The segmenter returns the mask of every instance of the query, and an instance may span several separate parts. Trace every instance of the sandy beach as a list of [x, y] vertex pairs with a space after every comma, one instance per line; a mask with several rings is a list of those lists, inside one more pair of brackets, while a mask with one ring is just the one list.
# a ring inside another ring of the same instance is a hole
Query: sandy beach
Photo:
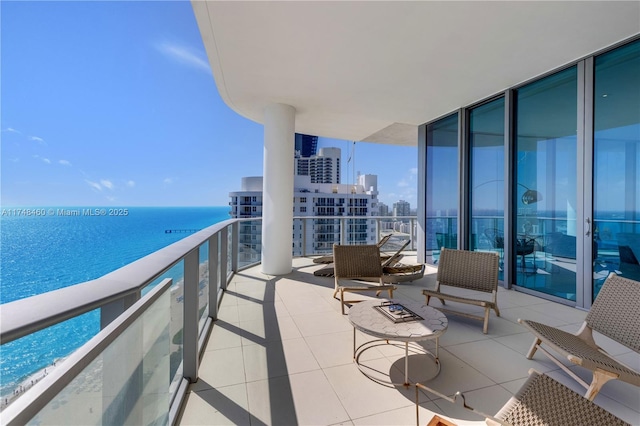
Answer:
[[45, 377], [52, 372], [64, 362], [64, 358], [58, 359], [53, 363], [31, 375], [16, 386], [12, 394], [3, 397], [0, 403], [0, 410], [5, 408], [31, 388]]

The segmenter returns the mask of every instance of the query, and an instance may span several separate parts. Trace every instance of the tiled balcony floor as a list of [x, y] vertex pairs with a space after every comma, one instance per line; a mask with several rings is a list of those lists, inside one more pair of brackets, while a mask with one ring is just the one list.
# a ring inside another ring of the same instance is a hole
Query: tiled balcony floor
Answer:
[[[222, 302], [219, 319], [212, 330], [199, 371], [199, 381], [191, 385], [180, 423], [184, 425], [200, 424], [281, 425], [416, 425], [415, 389], [385, 387], [366, 378], [352, 361], [352, 328], [346, 315], [341, 315], [339, 302], [333, 298], [333, 278], [314, 277], [313, 271], [319, 267], [307, 258], [295, 258], [293, 272], [287, 276], [272, 277], [261, 274], [259, 265], [235, 275]], [[448, 330], [440, 340], [441, 373], [425, 384], [448, 396], [460, 390], [466, 394], [468, 404], [485, 413], [495, 414], [524, 381], [530, 368], [546, 373], [582, 394], [584, 390], [538, 351], [532, 361], [524, 357], [532, 342], [533, 337], [516, 322], [518, 317], [538, 320], [571, 331], [576, 331], [587, 313], [518, 292], [501, 289], [497, 300], [502, 316], [498, 319], [492, 311], [488, 335], [482, 334], [482, 322], [448, 314]], [[594, 401], [633, 425], [640, 425], [640, 388], [611, 380]], [[420, 424], [426, 425], [434, 414], [451, 419], [458, 424], [484, 424], [483, 418], [435, 396], [420, 392]], [[367, 351], [365, 360], [393, 377], [401, 375], [403, 351], [384, 347]], [[399, 285], [395, 300], [425, 301], [421, 289], [435, 284], [435, 269], [428, 268], [422, 280]], [[600, 342], [606, 350], [640, 370], [640, 360], [637, 354], [612, 342]], [[424, 356], [412, 355], [409, 372], [417, 375], [427, 361]], [[577, 374], [590, 382], [590, 372], [574, 366]], [[370, 337], [358, 332], [358, 343]], [[432, 300], [431, 305], [437, 307], [440, 302]]]

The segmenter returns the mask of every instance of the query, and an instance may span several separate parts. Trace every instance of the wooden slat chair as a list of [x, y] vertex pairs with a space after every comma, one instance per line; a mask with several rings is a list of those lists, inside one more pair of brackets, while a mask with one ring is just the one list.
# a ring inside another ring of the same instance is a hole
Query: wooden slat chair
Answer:
[[[450, 249], [442, 248], [438, 265], [436, 286], [435, 290], [422, 290], [426, 298], [426, 304], [429, 304], [431, 297], [440, 298], [441, 304], [445, 305], [445, 300], [478, 306], [485, 308], [484, 316], [480, 316], [437, 307], [442, 311], [484, 321], [483, 333], [487, 335], [490, 310], [494, 309], [496, 316], [500, 316], [497, 304], [497, 296], [499, 265], [499, 254], [494, 252], [482, 252]], [[479, 297], [464, 297], [444, 292], [440, 286], [446, 286], [477, 291]], [[489, 297], [483, 297], [482, 293], [490, 293]]]
[[[640, 353], [640, 282], [621, 277], [612, 272], [604, 283], [581, 328], [575, 335], [544, 324], [524, 319], [517, 320], [535, 335], [533, 344], [527, 355], [528, 360], [532, 358], [538, 348], [587, 390], [585, 397], [592, 401], [603, 385], [610, 380], [617, 379], [640, 387], [640, 373], [618, 361], [597, 345], [594, 339], [593, 330], [635, 351]], [[593, 375], [591, 383], [587, 384], [572, 371], [549, 352], [546, 346], [570, 361], [592, 371]]]
[[[393, 292], [396, 288], [396, 285], [385, 284], [382, 279], [383, 275], [382, 264], [380, 258], [379, 247], [376, 245], [334, 245], [333, 248], [335, 284], [334, 299], [338, 293], [341, 304], [342, 314], [345, 314], [345, 304], [359, 302], [362, 300], [345, 300], [344, 293], [349, 292], [375, 291], [377, 297], [383, 291], [388, 291], [390, 299], [393, 297]], [[359, 280], [374, 280], [377, 282], [364, 282]], [[342, 284], [341, 280], [348, 280], [348, 283]]]
[[509, 399], [498, 413], [494, 416], [488, 415], [467, 405], [463, 394], [458, 392], [452, 397], [448, 397], [421, 384], [416, 384], [416, 419], [419, 426], [418, 389], [424, 389], [454, 404], [458, 398], [462, 399], [464, 408], [468, 409], [485, 418], [486, 425], [539, 426], [599, 425], [624, 426], [629, 424], [549, 376], [530, 370], [528, 378], [513, 397]]

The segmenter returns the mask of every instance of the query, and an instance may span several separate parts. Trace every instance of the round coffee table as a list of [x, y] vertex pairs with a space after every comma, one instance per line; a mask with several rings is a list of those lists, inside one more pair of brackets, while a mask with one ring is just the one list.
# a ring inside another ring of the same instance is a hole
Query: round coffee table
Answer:
[[[353, 340], [354, 354], [354, 361], [363, 374], [378, 383], [396, 386], [400, 384], [382, 380], [374, 377], [366, 371], [359, 359], [364, 351], [380, 344], [389, 344], [389, 340], [403, 342], [405, 351], [404, 364], [404, 385], [409, 387], [408, 368], [409, 344], [427, 340], [435, 339], [435, 355], [420, 345], [415, 345], [419, 351], [432, 357], [437, 367], [437, 371], [430, 379], [438, 375], [440, 371], [440, 365], [438, 357], [438, 339], [446, 330], [448, 326], [448, 320], [443, 313], [432, 307], [416, 302], [398, 302], [385, 299], [359, 302], [353, 305], [349, 311], [348, 318], [354, 328]], [[356, 348], [356, 329], [379, 339], [366, 342]], [[403, 315], [410, 312], [417, 314], [421, 319], [413, 319], [408, 315]], [[400, 305], [406, 309], [395, 308], [389, 309], [389, 305]], [[404, 320], [397, 319], [405, 316]]]

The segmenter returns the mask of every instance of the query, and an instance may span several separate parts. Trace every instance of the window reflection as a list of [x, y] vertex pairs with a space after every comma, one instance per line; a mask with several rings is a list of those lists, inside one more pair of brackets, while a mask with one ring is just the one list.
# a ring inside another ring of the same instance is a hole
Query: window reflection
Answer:
[[458, 164], [458, 117], [456, 113], [432, 124], [427, 127], [426, 180], [426, 261], [436, 264], [438, 259], [440, 248], [457, 248], [457, 236], [458, 196], [459, 192], [458, 171], [454, 165]]
[[517, 146], [515, 162], [516, 178], [514, 205], [515, 265], [516, 281], [518, 285], [570, 300], [576, 301], [576, 246], [577, 226], [576, 222], [577, 202], [576, 184], [577, 172], [577, 69], [572, 67], [518, 89], [516, 96], [517, 114], [516, 124], [517, 134]]
[[595, 298], [607, 275], [613, 272], [635, 280], [640, 280], [640, 166], [640, 40], [595, 58], [594, 111], [594, 228], [593, 297]]
[[494, 251], [500, 253], [501, 263], [499, 280], [503, 280], [503, 271], [502, 264], [504, 252], [504, 110], [504, 97], [472, 109], [469, 114], [469, 134], [471, 177], [470, 188], [471, 186], [470, 210], [471, 214], [469, 230], [469, 246], [471, 250]]

